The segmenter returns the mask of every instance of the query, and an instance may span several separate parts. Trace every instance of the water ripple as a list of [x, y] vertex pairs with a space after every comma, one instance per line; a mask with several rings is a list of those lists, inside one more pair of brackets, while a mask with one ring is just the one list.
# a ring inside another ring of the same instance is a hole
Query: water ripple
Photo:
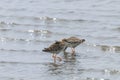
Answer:
[[115, 46], [103, 45], [96, 45], [102, 48], [100, 49], [105, 52], [110, 52], [114, 53], [115, 52], [120, 53], [120, 46]]
[[40, 52], [40, 50], [28, 50], [24, 49], [20, 50], [12, 49], [5, 49], [1, 48], [0, 50], [3, 51], [16, 52]]
[[32, 62], [14, 62], [4, 61], [0, 61], [1, 64], [30, 64], [34, 65], [33, 64], [37, 65], [38, 64], [42, 64], [40, 63], [34, 62], [36, 63]]
[[104, 74], [110, 74], [111, 75], [120, 74], [120, 70], [114, 69], [107, 69], [103, 70]]
[[35, 22], [39, 21], [37, 22], [41, 23], [42, 20], [44, 23], [45, 24], [50, 22], [51, 23], [62, 22], [66, 23], [64, 22], [99, 22], [95, 20], [79, 19], [68, 19], [62, 18], [50, 17], [46, 16], [42, 17], [37, 17], [33, 16], [35, 17], [31, 16], [3, 16], [9, 19], [10, 18], [14, 19], [13, 20], [13, 21], [14, 22], [8, 21], [0, 21], [0, 24], [5, 25], [17, 25], [30, 26], [42, 26], [39, 24], [34, 24], [26, 23], [22, 24], [24, 23], [18, 23], [14, 21], [15, 20], [22, 20], [26, 21], [24, 20], [29, 21], [31, 20], [32, 22], [35, 21], [33, 22], [37, 21]]
[[0, 31], [3, 31], [4, 32], [12, 30], [13, 29], [5, 29], [7, 28], [3, 29], [4, 28], [0, 29]]
[[35, 33], [40, 33], [47, 34], [51, 34], [53, 32], [46, 30], [29, 30], [26, 32]]
[[86, 45], [92, 47], [98, 47], [99, 48], [100, 47], [102, 51], [106, 52], [110, 52], [115, 53], [113, 52], [120, 53], [120, 46], [116, 46], [104, 45], [91, 44], [87, 43]]
[[120, 27], [116, 28], [111, 29], [114, 31], [116, 31], [120, 32]]
[[53, 42], [49, 40], [45, 40], [35, 39], [25, 39], [19, 38], [21, 39], [15, 38], [3, 37], [2, 38], [1, 36], [0, 41], [20, 41], [24, 42], [22, 41], [27, 42], [42, 42], [44, 43], [49, 42]]

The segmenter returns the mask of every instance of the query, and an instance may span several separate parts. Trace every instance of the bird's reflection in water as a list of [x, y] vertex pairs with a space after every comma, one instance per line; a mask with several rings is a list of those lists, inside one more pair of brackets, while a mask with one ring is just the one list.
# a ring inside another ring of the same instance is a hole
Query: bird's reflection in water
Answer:
[[62, 73], [63, 71], [62, 70], [63, 64], [59, 63], [60, 64], [56, 63], [49, 63], [48, 66], [48, 73], [50, 73], [52, 75], [57, 75]]
[[65, 51], [64, 56], [65, 61], [63, 62], [76, 62], [76, 55], [69, 55], [72, 53], [68, 52], [66, 52]]
[[71, 56], [70, 53], [65, 53], [64, 57], [63, 58], [63, 62], [59, 63], [54, 64], [56, 63], [49, 63], [48, 66], [48, 73], [52, 75], [58, 75], [69, 74], [70, 73], [71, 74], [72, 72], [73, 74], [76, 68], [77, 63], [76, 62], [76, 56]]

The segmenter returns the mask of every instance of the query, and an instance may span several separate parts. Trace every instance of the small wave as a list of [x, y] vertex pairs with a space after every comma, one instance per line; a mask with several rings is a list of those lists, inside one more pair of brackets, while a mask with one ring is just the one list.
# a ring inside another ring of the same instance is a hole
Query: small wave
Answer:
[[25, 24], [12, 22], [10, 23], [5, 23], [8, 25], [13, 25], [16, 26], [14, 25], [19, 26], [42, 26], [38, 24]]
[[114, 69], [95, 69], [91, 68], [89, 69], [79, 69], [79, 71], [94, 72], [100, 72], [106, 74], [112, 74], [110, 75], [116, 74], [120, 74], [120, 70]]
[[14, 30], [12, 31], [22, 34], [20, 33], [31, 34], [32, 33], [33, 34], [40, 35], [49, 36], [54, 32], [52, 32], [48, 30], [35, 29], [31, 29], [27, 30]]
[[112, 30], [120, 32], [120, 27], [116, 28], [112, 29]]
[[109, 52], [113, 52], [114, 53], [115, 52], [120, 53], [120, 46], [115, 46], [103, 45], [96, 45], [102, 48], [101, 49], [101, 50], [107, 52], [105, 51]]
[[86, 43], [87, 46], [91, 46], [96, 47], [97, 45], [96, 44], [92, 44]]
[[57, 22], [62, 21], [72, 22], [70, 21], [75, 22], [86, 22], [84, 21], [91, 22], [98, 22], [94, 20], [90, 20], [80, 19], [67, 19], [63, 18], [51, 17], [45, 16], [41, 17], [37, 16], [38, 17], [32, 16], [22, 16], [20, 17], [16, 16], [16, 18], [25, 19], [31, 20], [35, 20], [48, 21], [49, 22], [50, 21], [54, 22], [54, 21], [56, 22], [59, 21]]
[[33, 39], [25, 39], [19, 38], [21, 39], [13, 38], [6, 37], [2, 37], [1, 36], [0, 41], [14, 41], [27, 42], [40, 42], [44, 43], [48, 42], [52, 42], [53, 41], [45, 40]]
[[1, 21], [0, 24], [4, 25], [5, 24], [7, 23], [3, 21]]
[[0, 49], [1, 51], [5, 51], [14, 52], [40, 52], [40, 50], [28, 50], [22, 49], [22, 50], [10, 49]]
[[24, 23], [25, 24], [22, 23], [10, 22], [1, 21], [0, 23], [1, 25], [5, 25], [18, 26], [36, 26], [37, 27], [42, 25], [36, 24], [32, 24], [28, 23], [30, 24]]
[[0, 41], [11, 41], [16, 40], [14, 38], [2, 37], [0, 37]]
[[12, 22], [0, 21], [0, 24], [5, 25], [7, 25], [14, 24], [14, 22]]
[[40, 33], [47, 34], [51, 34], [53, 32], [46, 30], [29, 30], [25, 32], [36, 33]]
[[88, 46], [96, 47], [100, 47], [102, 51], [106, 52], [110, 52], [115, 53], [113, 52], [120, 53], [120, 46], [115, 46], [103, 45], [91, 44], [85, 44]]
[[[39, 21], [39, 24], [31, 24], [31, 23], [17, 23], [17, 22], [6, 22], [6, 21], [1, 21], [0, 24], [2, 24], [2, 25], [11, 25], [11, 26], [37, 26], [38, 27], [38, 26], [41, 26], [41, 23], [40, 23], [41, 21], [44, 22], [46, 24], [46, 23], [56, 23], [56, 22], [98, 22], [94, 20], [85, 20], [85, 19], [65, 19], [65, 18], [56, 18], [56, 17], [53, 17], [54, 18], [46, 16], [45, 17], [33, 17], [33, 16], [6, 16], [7, 18], [13, 18], [14, 19], [14, 18], [18, 20], [26, 20], [26, 21], [31, 20], [31, 21], [36, 21], [36, 20]], [[43, 23], [42, 23], [43, 24]], [[42, 26], [43, 26], [43, 25]]]
[[8, 24], [6, 22], [2, 21], [0, 21], [0, 28], [6, 28]]
[[1, 64], [40, 64], [42, 63], [34, 62], [36, 63], [32, 62], [18, 62], [6, 61], [0, 61]]
[[87, 77], [85, 78], [80, 79], [83, 80], [111, 80], [109, 79], [99, 78], [91, 77]]
[[33, 19], [38, 19], [36, 20], [40, 19], [38, 20], [49, 21], [54, 21], [52, 22], [56, 21], [54, 22], [59, 21], [57, 22], [62, 21], [75, 21], [82, 22], [87, 20], [81, 19], [66, 19], [53, 17], [43, 16], [45, 17], [33, 17]]
[[114, 75], [117, 74], [120, 74], [120, 70], [114, 69], [106, 69], [102, 71], [106, 74]]
[[59, 21], [58, 22], [60, 21], [69, 22], [73, 21], [71, 22], [83, 22], [87, 20], [81, 19], [71, 19], [59, 18], [58, 18], [46, 17], [48, 16], [44, 17], [40, 17], [41, 20], [52, 21], [57, 21], [55, 22]]
[[12, 29], [0, 29], [0, 31], [10, 31]]
[[53, 21], [57, 20], [57, 18], [53, 18], [46, 16], [44, 17], [39, 17], [39, 19], [44, 20]]

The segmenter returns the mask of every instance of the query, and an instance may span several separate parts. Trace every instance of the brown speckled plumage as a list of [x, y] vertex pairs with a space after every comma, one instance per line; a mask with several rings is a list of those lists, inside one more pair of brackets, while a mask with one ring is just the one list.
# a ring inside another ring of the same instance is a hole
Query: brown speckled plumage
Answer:
[[45, 48], [41, 51], [52, 53], [53, 55], [52, 56], [54, 59], [54, 63], [56, 63], [56, 58], [58, 58], [61, 62], [62, 59], [61, 58], [57, 56], [57, 54], [64, 50], [65, 46], [64, 42], [60, 41], [57, 41], [51, 45], [47, 48]]
[[72, 51], [72, 55], [76, 54], [75, 53], [75, 47], [77, 47], [77, 46], [85, 41], [85, 39], [80, 39], [75, 37], [71, 37], [69, 38], [65, 39], [67, 38], [62, 39], [62, 41], [57, 41], [49, 46], [48, 48], [45, 48], [41, 51], [46, 52], [48, 52], [54, 54], [52, 56], [54, 59], [54, 63], [56, 63], [56, 59], [58, 58], [60, 62], [62, 60], [61, 57], [59, 57], [56, 55], [62, 51], [66, 52], [64, 51], [68, 48], [66, 47], [71, 47]]
[[47, 48], [44, 48], [43, 50], [44, 52], [48, 52], [52, 53], [57, 54], [63, 50], [65, 46], [65, 44], [63, 42], [57, 41], [51, 45]]
[[71, 37], [69, 38], [65, 39], [67, 38], [61, 40], [65, 43], [66, 46], [64, 50], [65, 53], [65, 50], [68, 48], [66, 47], [71, 47], [72, 48], [72, 52], [75, 53], [75, 47], [77, 47], [77, 46], [85, 41], [85, 39], [80, 39], [76, 37]]

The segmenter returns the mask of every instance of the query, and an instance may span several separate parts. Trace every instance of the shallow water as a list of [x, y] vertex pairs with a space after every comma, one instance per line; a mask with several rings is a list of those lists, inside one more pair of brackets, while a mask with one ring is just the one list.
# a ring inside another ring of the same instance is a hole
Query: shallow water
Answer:
[[[0, 3], [0, 80], [49, 80], [62, 80], [60, 79], [67, 80], [120, 80], [120, 58], [119, 60], [120, 54], [120, 13], [120, 0], [47, 0], [49, 1], [41, 0], [1, 0]], [[76, 48], [76, 56], [71, 58], [70, 54], [71, 50], [67, 48], [68, 55], [63, 55], [62, 51], [59, 55], [64, 59], [61, 63], [54, 64], [50, 53], [46, 53], [42, 52], [42, 48], [46, 47], [56, 40], [59, 40], [63, 38], [69, 37], [74, 36], [86, 39], [86, 42], [82, 44]]]

